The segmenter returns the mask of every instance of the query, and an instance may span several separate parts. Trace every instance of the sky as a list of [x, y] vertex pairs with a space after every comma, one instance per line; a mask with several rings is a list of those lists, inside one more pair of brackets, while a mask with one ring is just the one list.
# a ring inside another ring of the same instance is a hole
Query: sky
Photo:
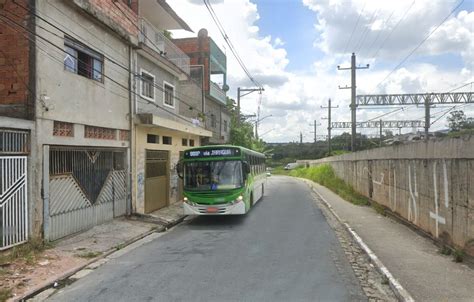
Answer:
[[[370, 68], [357, 70], [357, 94], [411, 93], [446, 92], [474, 81], [474, 0], [401, 0], [395, 1], [351, 0], [209, 0], [237, 52], [254, 78], [265, 87], [264, 94], [253, 93], [241, 99], [242, 112], [248, 114], [256, 113], [261, 100], [261, 121], [259, 132], [266, 142], [279, 142], [298, 141], [300, 130], [306, 143], [314, 140], [312, 123], [316, 120], [318, 136], [327, 134], [327, 109], [322, 109], [331, 97], [332, 106], [339, 106], [332, 110], [332, 121], [350, 121], [350, 90], [342, 90], [337, 87], [350, 85], [350, 70], [338, 71], [336, 66], [349, 67], [351, 54], [355, 52], [358, 66], [370, 64]], [[173, 0], [168, 3], [190, 26], [194, 32], [173, 31], [173, 38], [196, 36], [199, 29], [206, 28], [214, 41], [226, 52], [228, 61], [227, 72], [230, 97], [236, 99], [237, 87], [254, 87], [231, 53], [202, 0]], [[411, 105], [390, 114], [395, 108], [358, 108], [357, 121], [369, 120], [387, 113], [383, 118], [389, 120], [423, 119], [424, 109]], [[432, 109], [432, 121], [440, 118], [432, 127], [433, 131], [447, 128], [446, 118], [440, 116], [451, 107], [439, 106]], [[455, 107], [474, 117], [474, 105]], [[455, 92], [472, 91], [472, 84], [468, 84]], [[365, 134], [377, 134], [379, 129], [362, 129]], [[333, 136], [342, 133], [343, 129], [332, 129]], [[401, 132], [413, 131], [406, 128]]]

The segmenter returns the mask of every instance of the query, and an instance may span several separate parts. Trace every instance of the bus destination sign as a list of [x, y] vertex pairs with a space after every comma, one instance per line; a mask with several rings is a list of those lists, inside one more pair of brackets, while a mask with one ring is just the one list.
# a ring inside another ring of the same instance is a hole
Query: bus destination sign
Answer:
[[203, 158], [222, 157], [228, 157], [239, 156], [240, 154], [239, 149], [235, 148], [218, 148], [216, 149], [194, 150], [185, 152], [185, 158], [189, 159], [192, 158]]

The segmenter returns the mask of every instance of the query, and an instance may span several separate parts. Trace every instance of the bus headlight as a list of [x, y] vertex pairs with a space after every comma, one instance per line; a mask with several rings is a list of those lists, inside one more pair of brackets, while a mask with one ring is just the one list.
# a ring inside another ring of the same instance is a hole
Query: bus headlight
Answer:
[[243, 196], [241, 195], [237, 197], [238, 198], [233, 201], [232, 202], [233, 205], [238, 203], [242, 201], [243, 201]]

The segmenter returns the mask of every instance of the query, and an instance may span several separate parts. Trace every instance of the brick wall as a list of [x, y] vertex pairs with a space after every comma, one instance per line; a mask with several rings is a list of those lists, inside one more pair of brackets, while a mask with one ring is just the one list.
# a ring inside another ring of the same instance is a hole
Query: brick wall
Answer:
[[209, 71], [209, 64], [210, 48], [209, 37], [205, 36], [203, 37], [178, 39], [173, 39], [173, 43], [181, 49], [185, 53], [190, 57], [190, 65], [204, 65], [205, 72], [204, 77], [204, 86], [206, 93], [209, 93], [209, 82], [210, 78]]
[[138, 23], [138, 0], [133, 0], [130, 7], [128, 5], [128, 0], [123, 0], [119, 1], [115, 0], [74, 0], [72, 2], [103, 23], [111, 28], [120, 35], [133, 43], [137, 43], [139, 30]]
[[16, 2], [22, 6], [16, 4], [11, 0], [0, 0], [0, 10], [6, 16], [21, 25], [19, 26], [9, 21], [7, 26], [5, 17], [0, 18], [0, 116], [4, 116], [27, 119], [33, 119], [34, 97], [28, 90], [34, 91], [34, 84], [30, 83], [30, 44], [28, 38], [25, 36], [28, 31], [20, 26], [31, 26], [30, 14], [21, 6], [27, 7], [29, 0], [16, 0]]

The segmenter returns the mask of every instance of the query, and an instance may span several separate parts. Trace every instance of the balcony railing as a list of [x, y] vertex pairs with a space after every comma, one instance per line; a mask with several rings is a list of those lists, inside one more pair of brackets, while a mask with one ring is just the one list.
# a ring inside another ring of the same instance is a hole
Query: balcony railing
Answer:
[[180, 49], [163, 34], [163, 31], [158, 30], [150, 23], [145, 19], [141, 18], [140, 21], [140, 37], [139, 41], [143, 43], [167, 59], [182, 70], [189, 75], [190, 71], [190, 58]]
[[220, 86], [215, 83], [211, 81], [210, 82], [210, 95], [218, 100], [224, 105], [226, 105], [226, 94], [220, 87]]

